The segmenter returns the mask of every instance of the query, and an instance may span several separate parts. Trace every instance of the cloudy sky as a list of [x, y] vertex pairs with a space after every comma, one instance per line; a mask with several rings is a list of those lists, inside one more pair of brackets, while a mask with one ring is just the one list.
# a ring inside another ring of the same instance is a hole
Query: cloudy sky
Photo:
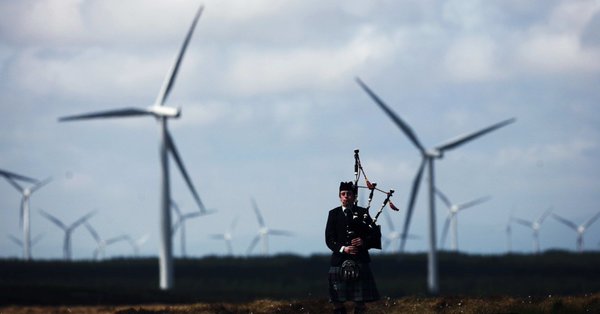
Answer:
[[[402, 211], [390, 213], [396, 228], [401, 227], [412, 182], [421, 157], [410, 141], [354, 82], [358, 76], [413, 128], [423, 145], [431, 147], [449, 139], [515, 116], [517, 122], [451, 151], [436, 163], [436, 184], [453, 202], [460, 203], [490, 194], [492, 200], [459, 213], [459, 249], [469, 253], [504, 253], [507, 249], [506, 228], [510, 215], [532, 221], [549, 208], [578, 225], [600, 211], [600, 2], [580, 0], [508, 1], [322, 1], [204, 0], [205, 7], [166, 105], [183, 108], [181, 118], [170, 121], [170, 130], [204, 204], [218, 213], [187, 221], [187, 251], [192, 257], [226, 253], [225, 244], [208, 236], [225, 232], [236, 216], [240, 218], [233, 232], [234, 254], [243, 255], [259, 227], [250, 202], [254, 197], [269, 228], [293, 231], [294, 237], [270, 237], [270, 253], [327, 253], [323, 235], [328, 210], [338, 205], [337, 191], [340, 180], [353, 180], [353, 150], [359, 147], [366, 174], [382, 188], [397, 190], [392, 200]], [[89, 221], [104, 239], [125, 234], [135, 238], [150, 236], [141, 249], [141, 255], [158, 255], [159, 180], [158, 125], [151, 117], [57, 123], [60, 116], [127, 107], [148, 107], [153, 103], [200, 1], [105, 1], [77, 0], [19, 1], [0, 0], [0, 128], [0, 168], [42, 180], [51, 176], [54, 181], [32, 194], [32, 236], [43, 235], [32, 251], [36, 258], [61, 258], [63, 232], [38, 213], [43, 209], [69, 224], [90, 211], [98, 211]], [[19, 227], [20, 194], [5, 180], [0, 181], [0, 257], [19, 257], [23, 252], [7, 235], [22, 236]], [[542, 249], [575, 249], [575, 232], [550, 216], [543, 224], [540, 235]], [[427, 250], [426, 195], [422, 187], [409, 232], [422, 238], [407, 243], [409, 253]], [[171, 167], [172, 196], [184, 213], [198, 210], [178, 171]], [[73, 257], [90, 259], [96, 244], [85, 227], [73, 231]], [[513, 223], [511, 240], [514, 251], [532, 252], [531, 230]], [[600, 221], [585, 234], [585, 249], [600, 250]], [[132, 255], [132, 248], [124, 242], [107, 248], [107, 256]], [[447, 211], [442, 202], [437, 202], [438, 239]], [[180, 255], [179, 237], [174, 244], [176, 257]], [[372, 213], [384, 197], [378, 194]], [[382, 219], [384, 234], [392, 231]]]

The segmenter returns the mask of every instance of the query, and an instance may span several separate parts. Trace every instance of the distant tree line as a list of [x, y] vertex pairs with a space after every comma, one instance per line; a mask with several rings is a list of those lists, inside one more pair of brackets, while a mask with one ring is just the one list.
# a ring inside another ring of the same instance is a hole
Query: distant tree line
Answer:
[[[0, 260], [0, 304], [124, 304], [149, 303], [239, 302], [260, 299], [327, 299], [327, 283], [328, 255], [315, 255], [307, 257], [292, 255], [278, 255], [271, 257], [213, 257], [177, 259], [175, 266], [175, 288], [167, 291], [158, 290], [158, 260], [154, 258], [116, 259], [97, 261], [77, 261], [71, 262], [48, 260], [44, 261]], [[469, 255], [457, 253], [441, 253], [439, 256], [441, 295], [485, 296], [535, 296], [584, 294], [600, 291], [600, 253], [572, 253], [555, 251], [537, 255]], [[382, 255], [373, 255], [372, 267], [382, 296], [394, 298], [410, 295], [426, 296], [426, 254]]]

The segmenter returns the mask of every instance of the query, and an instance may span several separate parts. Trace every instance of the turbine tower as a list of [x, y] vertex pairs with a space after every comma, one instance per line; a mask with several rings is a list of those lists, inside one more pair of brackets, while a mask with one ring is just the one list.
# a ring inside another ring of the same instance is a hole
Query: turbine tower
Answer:
[[60, 220], [54, 216], [40, 209], [40, 214], [56, 225], [64, 231], [65, 235], [63, 245], [63, 256], [65, 260], [71, 260], [72, 256], [71, 243], [71, 236], [73, 231], [79, 226], [85, 222], [96, 213], [93, 211], [83, 216], [70, 225], [68, 226]]
[[483, 197], [461, 204], [455, 204], [451, 203], [448, 197], [442, 193], [439, 189], [435, 188], [435, 191], [438, 196], [448, 208], [448, 215], [445, 221], [442, 233], [441, 246], [444, 246], [450, 224], [452, 224], [452, 245], [451, 249], [456, 252], [458, 251], [458, 237], [457, 216], [459, 212], [463, 210], [474, 206], [484, 202], [490, 199], [490, 196]]
[[551, 215], [556, 219], [577, 232], [576, 248], [579, 253], [583, 252], [583, 236], [588, 227], [596, 221], [600, 216], [600, 212], [599, 212], [593, 216], [583, 223], [579, 225], [577, 225], [573, 222], [562, 217], [554, 213]]
[[232, 241], [233, 237], [232, 233], [237, 223], [238, 217], [237, 217], [235, 218], [234, 218], [228, 230], [227, 230], [222, 234], [214, 234], [210, 236], [213, 239], [224, 240], [226, 244], [228, 255], [233, 255]]
[[464, 144], [490, 132], [514, 122], [514, 118], [509, 119], [495, 124], [479, 131], [460, 136], [431, 149], [425, 149], [410, 126], [406, 123], [397, 115], [364, 83], [359, 78], [355, 78], [357, 82], [361, 87], [370, 97], [388, 116], [402, 131], [418, 149], [422, 157], [422, 161], [413, 183], [401, 240], [401, 250], [403, 250], [406, 240], [416, 198], [424, 169], [428, 167], [428, 194], [429, 212], [428, 210], [429, 225], [428, 279], [427, 279], [429, 294], [437, 294], [439, 289], [438, 279], [438, 275], [436, 239], [435, 204], [434, 191], [435, 187], [434, 170], [434, 160], [442, 158], [445, 152]]
[[60, 118], [59, 121], [68, 121], [101, 118], [142, 116], [152, 116], [158, 121], [160, 128], [160, 146], [159, 150], [161, 169], [160, 219], [159, 280], [159, 285], [162, 290], [167, 290], [172, 288], [174, 284], [174, 272], [171, 228], [170, 203], [171, 199], [170, 194], [169, 173], [168, 154], [171, 153], [198, 205], [203, 214], [206, 210], [197, 193], [180, 157], [172, 137], [169, 132], [167, 126], [168, 119], [180, 117], [181, 108], [168, 107], [164, 104], [172, 89], [185, 52], [199, 18], [203, 10], [203, 6], [200, 6], [197, 12], [173, 65], [167, 75], [155, 103], [150, 107], [145, 109], [129, 108], [64, 117]]
[[506, 225], [505, 230], [507, 238], [507, 252], [510, 253], [512, 252], [512, 244], [511, 240], [512, 228], [511, 223], [513, 219], [512, 215], [512, 211], [510, 215]]
[[112, 244], [122, 241], [127, 240], [127, 235], [122, 235], [111, 238], [105, 240], [101, 238], [95, 229], [87, 221], [83, 224], [90, 233], [97, 243], [97, 247], [93, 250], [93, 259], [97, 261], [100, 257], [104, 258], [106, 251], [106, 247]]
[[292, 234], [291, 232], [282, 230], [274, 230], [267, 227], [262, 216], [258, 207], [254, 199], [251, 199], [253, 207], [255, 213], [260, 227], [258, 233], [252, 241], [250, 245], [247, 250], [247, 254], [250, 254], [253, 249], [260, 240], [262, 244], [262, 254], [266, 256], [268, 253], [268, 236], [271, 235], [291, 236]]
[[[51, 178], [40, 181], [20, 175], [6, 171], [0, 169], [0, 176], [4, 176], [9, 183], [22, 194], [20, 213], [20, 226], [23, 232], [23, 256], [25, 260], [31, 260], [31, 253], [30, 249], [31, 245], [30, 233], [30, 198], [33, 193], [51, 181]], [[18, 180], [31, 183], [35, 184], [28, 187], [23, 187], [16, 181]]]
[[543, 222], [551, 212], [553, 209], [549, 208], [540, 216], [536, 220], [532, 221], [528, 221], [520, 218], [513, 217], [513, 221], [524, 226], [532, 229], [533, 233], [533, 249], [536, 254], [540, 252], [539, 235], [539, 231]]

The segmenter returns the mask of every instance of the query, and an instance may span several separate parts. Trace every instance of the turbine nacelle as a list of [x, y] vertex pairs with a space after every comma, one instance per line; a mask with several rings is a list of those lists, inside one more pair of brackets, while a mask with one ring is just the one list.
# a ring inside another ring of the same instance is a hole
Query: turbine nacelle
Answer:
[[179, 118], [181, 114], [181, 108], [177, 108], [157, 105], [153, 105], [147, 109], [150, 114], [151, 112], [154, 116], [158, 117], [175, 118]]
[[442, 159], [444, 154], [443, 151], [436, 149], [429, 149], [425, 151], [424, 154], [425, 157], [441, 159], [441, 157]]

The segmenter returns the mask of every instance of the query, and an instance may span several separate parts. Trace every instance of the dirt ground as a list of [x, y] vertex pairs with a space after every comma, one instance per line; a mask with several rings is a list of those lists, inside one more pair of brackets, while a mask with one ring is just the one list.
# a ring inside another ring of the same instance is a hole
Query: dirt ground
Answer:
[[[398, 299], [392, 299], [386, 298], [368, 305], [368, 313], [376, 314], [391, 313], [600, 313], [600, 293], [578, 296], [556, 296], [515, 298], [509, 297], [476, 298], [472, 297], [437, 297], [433, 298], [419, 297], [406, 297]], [[179, 305], [150, 304], [140, 305], [124, 305], [68, 306], [0, 306], [0, 314], [11, 313], [19, 314], [74, 313], [96, 314], [115, 313], [123, 314], [138, 313], [203, 313], [210, 314], [241, 313], [331, 313], [331, 305], [325, 300], [282, 301], [266, 300], [258, 300], [253, 302], [243, 303], [203, 303]], [[351, 314], [352, 304], [346, 304]]]

